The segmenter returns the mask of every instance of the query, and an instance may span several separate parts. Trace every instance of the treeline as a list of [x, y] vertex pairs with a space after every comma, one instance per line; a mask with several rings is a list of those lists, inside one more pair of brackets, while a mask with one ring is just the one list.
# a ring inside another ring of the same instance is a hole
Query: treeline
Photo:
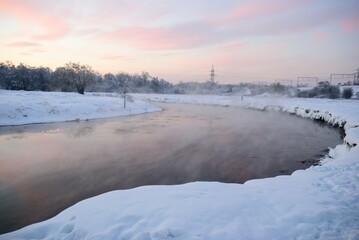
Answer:
[[96, 72], [90, 66], [70, 62], [61, 67], [57, 67], [54, 71], [47, 67], [34, 67], [21, 63], [16, 66], [12, 63], [8, 61], [0, 63], [0, 88], [10, 90], [41, 91], [52, 91], [75, 92], [82, 94], [86, 91], [95, 92], [116, 92], [149, 93], [188, 94], [234, 94], [257, 95], [264, 93], [275, 93], [287, 95], [293, 95], [293, 89], [289, 87], [278, 84], [266, 85], [260, 85], [243, 83], [237, 84], [219, 84], [213, 81], [208, 81], [203, 83], [195, 82], [182, 82], [175, 84], [153, 76], [146, 72], [139, 74], [131, 74], [123, 72], [115, 74], [109, 73], [103, 75]]
[[173, 84], [157, 77], [152, 77], [146, 72], [139, 74], [120, 73], [116, 74], [108, 73], [103, 75], [94, 71], [91, 66], [71, 62], [57, 68], [53, 71], [47, 67], [34, 67], [21, 63], [16, 66], [12, 63], [8, 61], [0, 63], [0, 86], [2, 89], [13, 90], [38, 91], [52, 91], [75, 92], [82, 94], [86, 91], [100, 92], [121, 92], [127, 90], [128, 92], [153, 93], [169, 93], [173, 88]]
[[341, 93], [338, 86], [332, 86], [327, 82], [320, 82], [317, 87], [307, 90], [301, 90], [295, 87], [282, 85], [278, 83], [272, 84], [256, 84], [250, 83], [228, 84], [220, 84], [213, 81], [201, 82], [182, 82], [175, 84], [153, 76], [146, 72], [139, 74], [132, 74], [121, 72], [116, 74], [108, 73], [103, 75], [96, 72], [89, 66], [71, 62], [57, 68], [53, 71], [47, 67], [32, 67], [22, 63], [16, 66], [10, 62], [0, 62], [0, 88], [10, 90], [41, 91], [52, 91], [75, 92], [82, 94], [86, 91], [91, 92], [115, 92], [120, 93], [124, 92], [137, 93], [157, 93], [180, 94], [205, 94], [228, 95], [265, 95], [272, 94], [292, 97], [327, 98], [351, 98], [354, 91], [350, 88]]

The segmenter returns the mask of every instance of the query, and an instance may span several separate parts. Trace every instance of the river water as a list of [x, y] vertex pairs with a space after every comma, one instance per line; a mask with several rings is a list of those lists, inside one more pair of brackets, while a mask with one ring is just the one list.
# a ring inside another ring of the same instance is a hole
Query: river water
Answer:
[[127, 189], [143, 185], [178, 184], [196, 181], [215, 181], [235, 183], [243, 183], [247, 180], [289, 174], [298, 169], [303, 169], [315, 164], [320, 157], [327, 153], [328, 147], [334, 147], [342, 142], [342, 135], [339, 130], [320, 123], [283, 113], [257, 111], [231, 107], [170, 104], [159, 104], [165, 111], [135, 116], [91, 121], [31, 125], [14, 127], [0, 127], [0, 233], [11, 231], [35, 222], [47, 219], [83, 199], [116, 189]]

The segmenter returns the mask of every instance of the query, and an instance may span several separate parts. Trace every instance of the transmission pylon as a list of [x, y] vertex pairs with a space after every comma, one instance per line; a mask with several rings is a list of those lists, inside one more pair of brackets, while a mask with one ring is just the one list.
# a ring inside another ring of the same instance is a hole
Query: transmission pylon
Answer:
[[210, 81], [213, 82], [214, 82], [215, 72], [214, 66], [212, 63], [212, 67], [210, 75]]

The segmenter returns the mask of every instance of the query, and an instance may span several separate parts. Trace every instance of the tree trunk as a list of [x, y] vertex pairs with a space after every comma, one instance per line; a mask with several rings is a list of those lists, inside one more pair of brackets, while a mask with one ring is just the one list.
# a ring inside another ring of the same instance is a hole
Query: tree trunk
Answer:
[[84, 96], [84, 88], [85, 90], [84, 86], [80, 86], [79, 88], [78, 86], [78, 92], [79, 94], [83, 94]]

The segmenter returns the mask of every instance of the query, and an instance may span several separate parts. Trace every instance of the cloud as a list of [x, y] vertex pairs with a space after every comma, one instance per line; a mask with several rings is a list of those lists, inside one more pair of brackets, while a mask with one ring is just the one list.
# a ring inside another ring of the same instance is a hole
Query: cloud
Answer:
[[319, 29], [321, 27], [331, 24], [336, 24], [342, 20], [352, 9], [352, 5], [341, 4], [335, 8], [331, 7], [321, 7], [321, 5], [309, 8], [299, 8], [294, 10], [296, 11], [281, 12], [265, 19], [254, 19], [250, 21], [242, 21], [230, 23], [226, 23], [231, 30], [231, 33], [234, 38], [247, 37], [275, 36], [284, 35], [300, 34], [306, 32]]
[[358, 32], [359, 30], [359, 15], [357, 15], [346, 19], [342, 21], [341, 26], [342, 30], [347, 33], [351, 33]]
[[229, 43], [218, 46], [216, 48], [220, 50], [229, 51], [236, 51], [244, 49], [246, 46], [247, 45], [243, 43], [239, 43], [238, 42], [234, 43]]
[[[1, 9], [0, 11], [5, 13], [9, 15], [15, 16], [20, 22], [20, 26], [22, 26], [21, 32], [29, 35], [31, 39], [36, 40], [53, 40], [57, 39], [62, 38], [67, 35], [69, 31], [69, 27], [60, 19], [45, 13], [45, 12], [35, 8], [32, 4], [32, 2], [26, 1], [20, 1], [0, 0]], [[37, 31], [33, 31], [33, 29], [37, 29]]]
[[169, 27], [126, 27], [110, 32], [104, 33], [103, 35], [106, 40], [113, 42], [121, 42], [125, 43], [129, 46], [141, 50], [170, 50], [192, 48], [200, 46], [203, 46], [218, 42], [218, 40], [222, 39], [224, 35], [222, 35], [208, 25], [201, 23], [191, 23], [187, 24], [183, 24]]
[[324, 32], [319, 32], [315, 33], [313, 39], [315, 40], [313, 41], [319, 44], [323, 44], [327, 42], [328, 40], [328, 35]]
[[86, 29], [81, 29], [75, 32], [75, 35], [78, 36], [82, 37], [85, 36], [91, 36], [102, 32], [100, 28], [84, 28]]
[[100, 58], [103, 60], [119, 60], [128, 61], [134, 59], [132, 58], [127, 56], [121, 55], [105, 54], [107, 55], [104, 55]]
[[20, 55], [25, 56], [31, 56], [31, 53], [23, 52], [24, 53], [20, 53]]
[[31, 50], [31, 53], [41, 53], [48, 52], [44, 50], [39, 48], [38, 48]]
[[34, 42], [22, 41], [17, 42], [9, 43], [8, 46], [13, 47], [38, 47], [42, 46], [41, 44]]
[[[358, 6], [356, 2], [341, 3], [337, 2], [334, 7], [332, 1], [330, 5], [327, 0], [284, 0], [272, 1], [255, 0], [244, 2], [242, 1], [226, 14], [218, 16], [210, 20], [214, 27], [227, 30], [227, 39], [234, 39], [249, 38], [267, 36], [273, 36], [298, 34], [318, 29], [326, 25], [339, 23], [349, 15], [353, 13]], [[359, 27], [358, 18], [352, 18], [342, 23], [342, 27], [347, 32], [356, 31], [357, 25]]]
[[314, 0], [280, 0], [278, 1], [269, 1], [271, 2], [265, 1], [253, 1], [246, 3], [241, 2], [235, 6], [233, 10], [228, 14], [216, 20], [219, 23], [225, 23], [237, 21], [249, 20], [257, 18], [266, 17], [282, 13], [289, 10], [296, 8]]
[[34, 54], [42, 53], [47, 52], [43, 49], [43, 45], [39, 43], [35, 42], [25, 41], [16, 41], [18, 42], [13, 42], [6, 45], [12, 48], [20, 49], [23, 52], [20, 52], [20, 55], [25, 56], [30, 56]]

